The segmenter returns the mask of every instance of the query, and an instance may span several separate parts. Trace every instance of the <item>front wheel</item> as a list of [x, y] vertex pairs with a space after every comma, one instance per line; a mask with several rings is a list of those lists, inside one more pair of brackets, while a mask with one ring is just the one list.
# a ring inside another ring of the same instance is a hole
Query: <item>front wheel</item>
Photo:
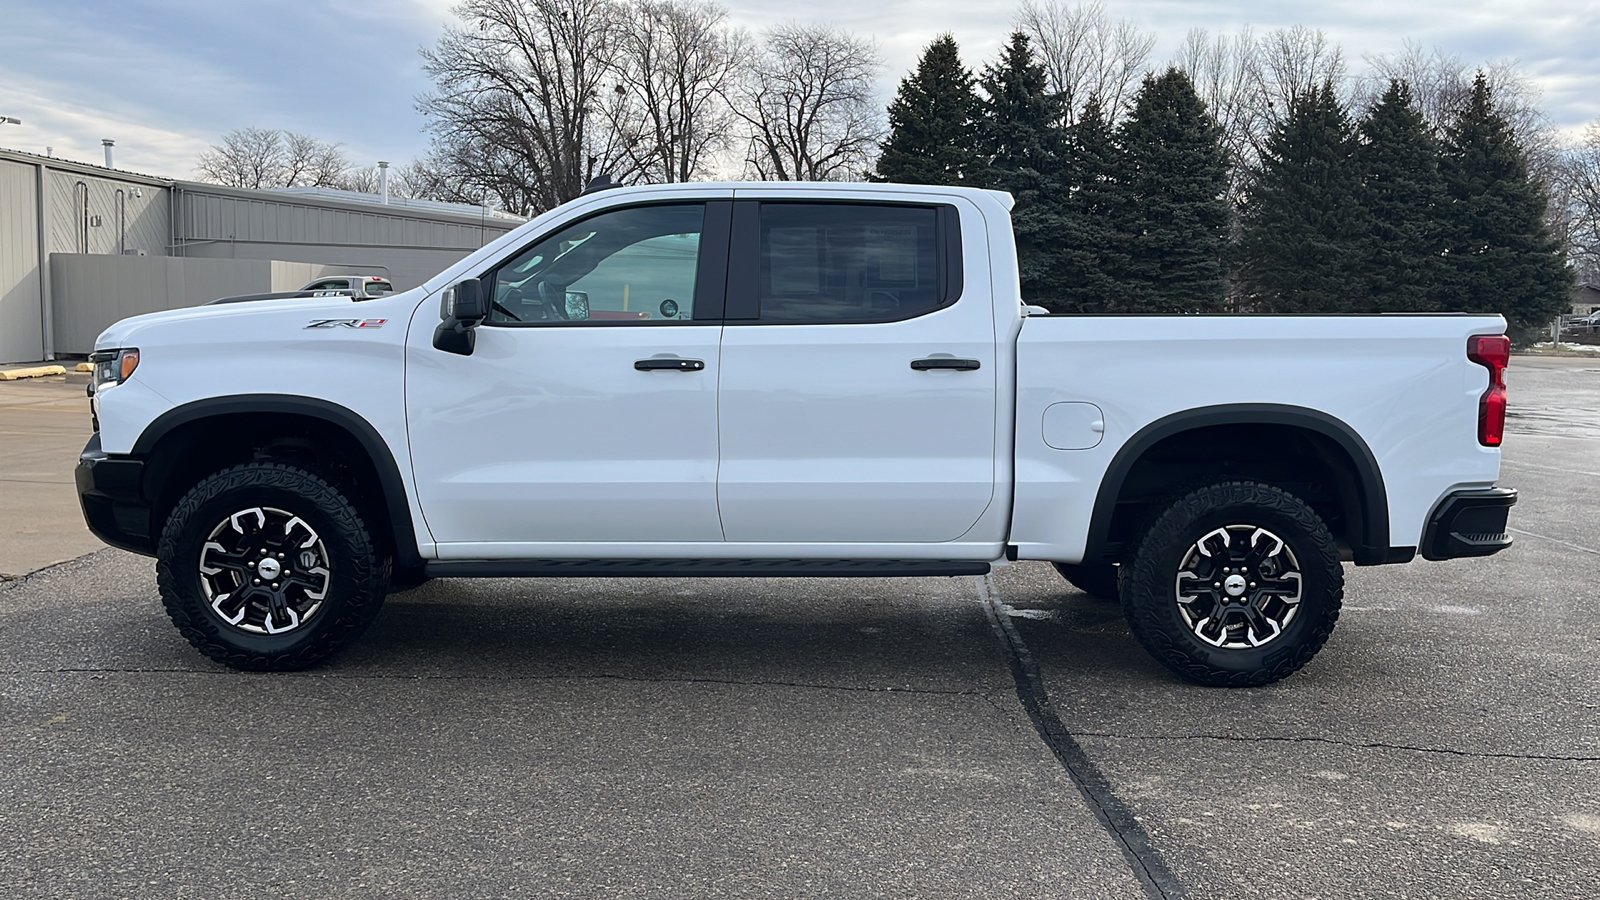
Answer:
[[229, 468], [203, 479], [180, 499], [167, 519], [158, 548], [158, 586], [170, 618], [192, 645], [217, 662], [244, 670], [292, 670], [310, 667], [332, 655], [360, 634], [375, 617], [384, 599], [390, 563], [379, 551], [355, 505], [336, 487], [310, 471], [279, 463], [255, 462]]
[[1120, 591], [1131, 632], [1156, 659], [1184, 678], [1212, 686], [1257, 686], [1283, 679], [1305, 665], [1323, 647], [1337, 620], [1342, 600], [1343, 572], [1334, 538], [1318, 515], [1300, 499], [1276, 487], [1245, 481], [1211, 484], [1185, 494], [1157, 516], [1122, 569]]

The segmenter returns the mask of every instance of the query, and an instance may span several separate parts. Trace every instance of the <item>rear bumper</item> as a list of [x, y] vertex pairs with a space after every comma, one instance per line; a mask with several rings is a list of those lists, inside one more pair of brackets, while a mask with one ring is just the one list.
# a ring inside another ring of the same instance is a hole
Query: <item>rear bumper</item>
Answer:
[[151, 534], [151, 507], [142, 490], [144, 463], [140, 460], [107, 454], [101, 450], [100, 436], [95, 434], [83, 450], [75, 474], [75, 481], [85, 519], [90, 531], [107, 544], [146, 556], [154, 556], [154, 540]]
[[1506, 531], [1509, 509], [1517, 501], [1517, 492], [1512, 488], [1497, 487], [1488, 489], [1453, 492], [1440, 503], [1431, 517], [1423, 534], [1422, 553], [1425, 559], [1434, 560], [1491, 555], [1512, 545], [1513, 540]]

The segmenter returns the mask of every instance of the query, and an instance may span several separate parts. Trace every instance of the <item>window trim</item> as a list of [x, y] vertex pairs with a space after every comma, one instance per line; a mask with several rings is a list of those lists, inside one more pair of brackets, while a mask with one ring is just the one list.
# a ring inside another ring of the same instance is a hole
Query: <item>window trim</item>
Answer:
[[[798, 326], [880, 324], [912, 320], [951, 307], [961, 298], [964, 290], [964, 263], [961, 244], [960, 210], [955, 204], [908, 201], [866, 201], [836, 198], [775, 199], [740, 199], [734, 203], [727, 280], [725, 325]], [[760, 208], [764, 205], [861, 206], [922, 209], [935, 212], [935, 243], [938, 304], [920, 312], [840, 321], [795, 321], [765, 320], [760, 317]]]
[[542, 321], [532, 322], [497, 321], [486, 317], [481, 327], [511, 328], [654, 327], [682, 327], [686, 325], [717, 324], [723, 320], [729, 260], [729, 232], [734, 200], [722, 198], [712, 199], [675, 198], [601, 208], [581, 217], [559, 223], [498, 260], [479, 275], [486, 296], [493, 297], [499, 271], [531, 248], [566, 230], [605, 215], [650, 207], [701, 205], [703, 209], [692, 316], [689, 320], [655, 319], [612, 319], [557, 322]]

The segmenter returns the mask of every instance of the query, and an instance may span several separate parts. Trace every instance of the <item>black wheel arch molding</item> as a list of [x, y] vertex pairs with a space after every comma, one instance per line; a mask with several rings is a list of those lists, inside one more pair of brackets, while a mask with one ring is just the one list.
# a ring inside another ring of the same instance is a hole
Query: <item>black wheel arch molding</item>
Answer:
[[[112, 463], [132, 463], [143, 469], [139, 494], [144, 502], [147, 516], [154, 513], [155, 498], [149, 476], [155, 450], [175, 429], [208, 418], [231, 415], [294, 415], [318, 420], [346, 432], [366, 454], [381, 497], [377, 499], [388, 519], [386, 534], [391, 540], [397, 566], [418, 567], [423, 565], [404, 481], [390, 447], [372, 424], [353, 410], [328, 400], [297, 395], [261, 393], [208, 398], [187, 403], [167, 410], [146, 426], [127, 455], [108, 455], [99, 451], [98, 434], [90, 444], [100, 456]], [[135, 540], [136, 547], [99, 533], [109, 543], [149, 555], [153, 553], [158, 523], [151, 523], [150, 534]], [[87, 447], [79, 469], [80, 496], [90, 496], [84, 492], [86, 475], [84, 464], [90, 459]], [[127, 480], [126, 464], [118, 474], [122, 482]], [[193, 473], [197, 479], [208, 473]]]
[[1269, 425], [1302, 429], [1329, 441], [1347, 456], [1355, 483], [1346, 504], [1353, 500], [1358, 509], [1346, 511], [1353, 517], [1348, 529], [1353, 560], [1358, 566], [1408, 562], [1415, 554], [1415, 548], [1391, 548], [1387, 494], [1381, 469], [1368, 444], [1352, 426], [1338, 418], [1319, 410], [1285, 404], [1240, 403], [1181, 410], [1144, 425], [1116, 451], [1102, 479], [1091, 514], [1084, 557], [1085, 562], [1113, 562], [1112, 524], [1128, 478], [1146, 453], [1165, 440], [1196, 429], [1233, 425]]

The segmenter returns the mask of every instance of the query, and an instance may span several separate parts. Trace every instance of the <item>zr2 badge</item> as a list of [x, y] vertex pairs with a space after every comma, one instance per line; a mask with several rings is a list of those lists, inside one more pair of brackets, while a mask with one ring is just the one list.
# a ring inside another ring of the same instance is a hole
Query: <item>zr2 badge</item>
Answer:
[[387, 319], [321, 319], [314, 320], [304, 328], [309, 329], [346, 328], [356, 329], [375, 328], [381, 328], [386, 323]]

